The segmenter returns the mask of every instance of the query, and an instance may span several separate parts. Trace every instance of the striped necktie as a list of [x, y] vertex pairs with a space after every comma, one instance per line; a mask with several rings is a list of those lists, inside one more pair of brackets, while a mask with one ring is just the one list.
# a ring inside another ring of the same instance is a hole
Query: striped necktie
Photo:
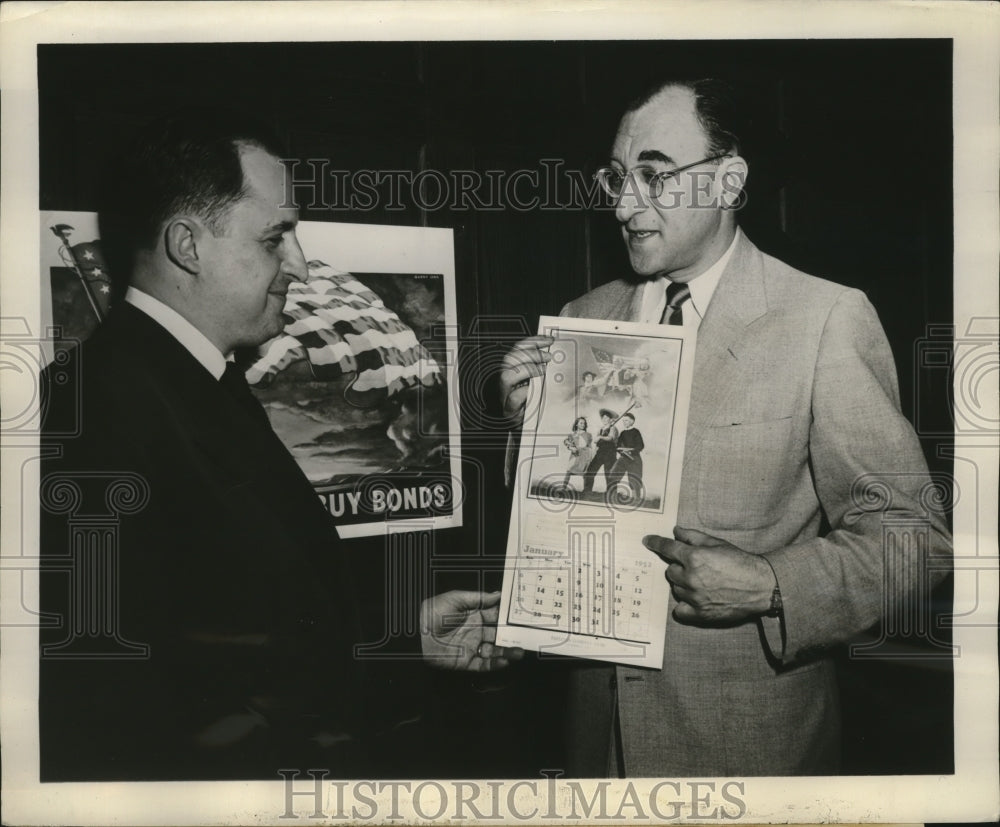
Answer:
[[666, 305], [661, 320], [661, 324], [683, 325], [683, 315], [682, 306], [690, 297], [690, 287], [686, 284], [670, 282], [666, 290]]

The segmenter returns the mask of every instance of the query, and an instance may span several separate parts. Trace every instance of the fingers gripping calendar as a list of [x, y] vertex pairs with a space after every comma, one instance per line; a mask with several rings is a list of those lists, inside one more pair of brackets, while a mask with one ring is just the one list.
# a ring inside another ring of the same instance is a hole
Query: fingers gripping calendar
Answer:
[[501, 645], [638, 666], [662, 668], [669, 594], [664, 563], [641, 543], [646, 534], [671, 536], [676, 519], [695, 343], [694, 332], [681, 326], [541, 317], [539, 331], [552, 337], [551, 358], [544, 375], [532, 381], [526, 407], [518, 461], [497, 641]]

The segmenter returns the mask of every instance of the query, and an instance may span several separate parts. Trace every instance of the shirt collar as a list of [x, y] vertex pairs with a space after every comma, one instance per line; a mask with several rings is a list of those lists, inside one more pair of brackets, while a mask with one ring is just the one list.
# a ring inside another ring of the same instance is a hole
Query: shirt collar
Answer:
[[[737, 228], [732, 241], [725, 253], [709, 268], [689, 282], [690, 298], [682, 307], [685, 326], [699, 327], [723, 273], [733, 254], [741, 235], [741, 230]], [[646, 282], [640, 294], [641, 302], [638, 320], [643, 322], [658, 323], [662, 317], [666, 302], [666, 288], [671, 280], [662, 276]]]
[[218, 380], [223, 375], [227, 359], [210, 340], [185, 318], [161, 301], [134, 287], [130, 286], [127, 290], [125, 300], [149, 316], [163, 327], [201, 364]]

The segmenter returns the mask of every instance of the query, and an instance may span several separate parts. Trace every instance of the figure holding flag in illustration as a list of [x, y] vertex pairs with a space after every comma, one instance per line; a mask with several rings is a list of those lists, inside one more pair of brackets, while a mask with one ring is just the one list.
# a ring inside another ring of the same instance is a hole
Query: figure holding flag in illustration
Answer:
[[600, 389], [600, 395], [613, 405], [615, 401], [630, 406], [634, 403], [641, 407], [642, 399], [648, 399], [649, 364], [648, 359], [638, 359], [596, 348], [591, 348], [601, 374], [599, 379], [595, 378], [595, 383]]

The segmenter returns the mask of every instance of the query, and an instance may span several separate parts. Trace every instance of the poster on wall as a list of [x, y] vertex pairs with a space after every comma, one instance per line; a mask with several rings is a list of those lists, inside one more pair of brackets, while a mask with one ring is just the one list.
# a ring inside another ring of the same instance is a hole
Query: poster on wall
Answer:
[[[239, 355], [251, 387], [265, 409], [273, 427], [303, 470], [345, 537], [368, 536], [415, 527], [436, 529], [461, 526], [461, 488], [457, 386], [454, 367], [456, 316], [452, 230], [302, 221], [296, 231], [308, 265], [308, 279], [291, 283], [285, 305], [285, 330], [253, 353]], [[101, 250], [96, 213], [53, 211], [41, 213], [42, 322], [56, 334], [51, 339], [54, 353], [84, 339], [112, 308], [112, 280]]]

